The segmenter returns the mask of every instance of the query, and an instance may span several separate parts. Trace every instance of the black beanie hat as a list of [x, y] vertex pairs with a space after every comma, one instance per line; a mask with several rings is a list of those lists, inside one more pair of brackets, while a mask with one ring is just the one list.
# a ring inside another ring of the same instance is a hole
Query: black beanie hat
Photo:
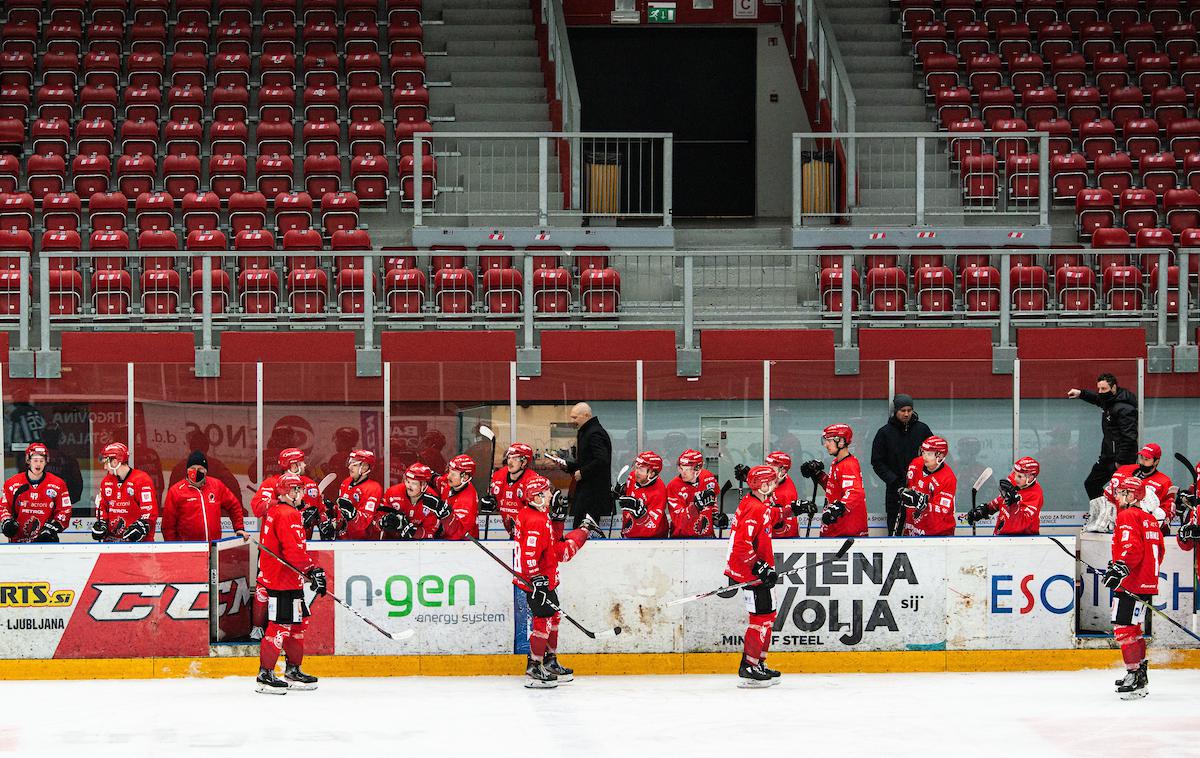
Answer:
[[208, 469], [208, 462], [204, 453], [198, 450], [194, 450], [189, 454], [186, 465], [189, 468], [198, 465]]
[[909, 394], [897, 393], [893, 399], [893, 411], [897, 411], [904, 407], [908, 406], [910, 407], [914, 405], [913, 399]]

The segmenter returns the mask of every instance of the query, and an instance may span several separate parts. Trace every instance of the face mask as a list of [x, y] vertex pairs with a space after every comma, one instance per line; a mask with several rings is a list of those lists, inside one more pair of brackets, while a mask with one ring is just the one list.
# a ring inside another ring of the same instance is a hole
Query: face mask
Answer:
[[1104, 393], [1099, 393], [1099, 396], [1101, 399], [1106, 401], [1115, 399], [1116, 395], [1116, 391], [1112, 391]]
[[1142, 478], [1148, 477], [1150, 475], [1154, 472], [1154, 467], [1145, 467], [1139, 465], [1137, 469], [1138, 475]]

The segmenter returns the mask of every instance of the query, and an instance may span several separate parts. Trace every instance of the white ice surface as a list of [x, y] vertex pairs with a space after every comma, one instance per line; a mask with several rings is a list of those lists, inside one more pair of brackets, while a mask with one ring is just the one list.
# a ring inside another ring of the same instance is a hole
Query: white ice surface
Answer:
[[42, 756], [243, 755], [266, 758], [363, 756], [578, 758], [605, 756], [669, 758], [771, 756], [983, 756], [1187, 756], [1200, 754], [1200, 670], [1151, 670], [1151, 696], [1141, 701], [1120, 701], [1114, 692], [1115, 669], [1075, 672], [956, 674], [785, 675], [781, 685], [763, 690], [739, 690], [733, 676], [586, 677], [552, 691], [525, 691], [519, 677], [418, 677], [322, 679], [319, 690], [271, 697], [254, 693], [251, 678], [116, 681], [0, 682], [0, 752]]

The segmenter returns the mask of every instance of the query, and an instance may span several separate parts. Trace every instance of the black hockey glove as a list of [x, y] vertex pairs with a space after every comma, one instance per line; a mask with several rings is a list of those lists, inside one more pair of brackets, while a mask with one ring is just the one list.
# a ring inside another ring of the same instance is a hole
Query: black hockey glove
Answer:
[[635, 520], [643, 518], [647, 514], [647, 509], [644, 502], [631, 496], [623, 496], [617, 499], [617, 506], [623, 511], [627, 513]]
[[34, 542], [50, 542], [55, 543], [60, 541], [59, 535], [63, 529], [62, 524], [56, 520], [51, 519], [41, 530], [35, 538]]
[[838, 502], [834, 502], [827, 505], [820, 519], [824, 525], [831, 525], [846, 514], [846, 507], [844, 503]]
[[747, 478], [750, 470], [750, 467], [744, 464], [738, 464], [734, 466], [734, 476], [737, 481], [742, 484], [745, 484]]
[[1197, 496], [1195, 493], [1181, 490], [1176, 494], [1176, 511], [1182, 523], [1187, 523], [1191, 518], [1192, 513], [1195, 509], [1197, 505]]
[[820, 476], [824, 471], [824, 463], [818, 460], [808, 460], [801, 464], [800, 468], [800, 472], [803, 477], [814, 481], [818, 480]]
[[402, 514], [394, 510], [386, 510], [380, 518], [380, 528], [385, 531], [396, 532], [404, 539], [411, 538], [415, 529], [409, 520]]
[[1186, 523], [1178, 530], [1178, 538], [1182, 541], [1194, 543], [1200, 539], [1200, 524]]
[[983, 504], [976, 506], [969, 511], [966, 518], [969, 525], [974, 525], [979, 522], [990, 518], [991, 514], [988, 505]]
[[729, 528], [730, 522], [729, 515], [721, 511], [715, 511], [713, 515], [713, 522], [714, 528], [721, 529]]
[[489, 515], [497, 513], [499, 511], [497, 498], [490, 494], [485, 494], [478, 497], [478, 510], [481, 515]]
[[305, 530], [313, 529], [318, 524], [319, 518], [319, 512], [316, 506], [309, 506], [302, 511], [302, 524]]
[[421, 498], [423, 508], [433, 514], [437, 519], [442, 520], [448, 518], [451, 514], [451, 509], [448, 503], [442, 500], [437, 496], [430, 493], [424, 493]]
[[696, 493], [695, 499], [697, 508], [701, 510], [710, 507], [716, 503], [716, 493], [712, 487], [708, 487]]
[[108, 525], [106, 521], [102, 520], [96, 520], [91, 527], [91, 536], [94, 541], [103, 541], [108, 533]]
[[899, 492], [901, 502], [905, 508], [913, 510], [916, 516], [921, 515], [928, 506], [928, 495], [909, 488], [902, 488]]
[[17, 535], [18, 531], [18, 523], [15, 519], [9, 518], [3, 521], [0, 525], [0, 532], [6, 537], [11, 539]]
[[1119, 586], [1125, 577], [1129, 576], [1129, 569], [1124, 561], [1110, 561], [1101, 579], [1102, 583], [1107, 587], [1111, 589], [1116, 590]]
[[127, 542], [141, 542], [147, 538], [149, 534], [149, 523], [143, 519], [138, 519], [132, 523], [124, 533], [122, 539]]
[[357, 509], [355, 505], [350, 499], [343, 497], [339, 497], [336, 502], [339, 514], [343, 520], [348, 522], [354, 520], [357, 515]]
[[336, 540], [337, 534], [337, 526], [334, 520], [330, 519], [319, 523], [318, 530], [322, 541], [332, 541]]
[[810, 500], [802, 499], [791, 504], [790, 508], [793, 515], [798, 517], [805, 515], [815, 515], [818, 511], [818, 507], [816, 503]]
[[580, 528], [587, 530], [589, 538], [605, 538], [605, 534], [600, 528], [595, 519], [589, 514], [584, 514], [580, 521]]
[[778, 574], [775, 568], [766, 563], [765, 561], [759, 560], [752, 566], [752, 573], [761, 581], [761, 586], [769, 589], [775, 586], [778, 580]]
[[549, 603], [549, 578], [543, 575], [536, 575], [530, 579], [530, 585], [531, 589], [530, 596], [530, 603], [533, 605], [543, 606]]
[[614, 500], [618, 499], [624, 496], [625, 490], [625, 485], [619, 482], [613, 485], [611, 492]]
[[315, 592], [317, 596], [324, 596], [327, 592], [327, 578], [323, 569], [318, 566], [312, 566], [305, 574], [309, 581], [309, 588]]
[[570, 503], [566, 494], [561, 491], [555, 491], [551, 499], [549, 514], [551, 520], [557, 522], [565, 522], [568, 516]]
[[999, 492], [1006, 505], [1012, 506], [1020, 503], [1020, 497], [1014, 484], [1007, 479], [1000, 479], [998, 483]]

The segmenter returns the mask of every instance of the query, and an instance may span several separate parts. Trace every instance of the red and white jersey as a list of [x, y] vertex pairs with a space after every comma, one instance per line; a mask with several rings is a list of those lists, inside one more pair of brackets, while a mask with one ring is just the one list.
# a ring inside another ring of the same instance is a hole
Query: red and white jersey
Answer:
[[110, 473], [100, 481], [100, 500], [97, 512], [97, 518], [108, 522], [108, 531], [105, 541], [121, 541], [127, 526], [138, 520], [145, 520], [149, 523], [148, 534], [144, 541], [153, 541], [159, 511], [157, 495], [152, 481], [146, 472], [131, 468], [123, 480]]
[[[557, 588], [559, 581], [559, 564], [570, 560], [578, 551], [587, 538], [587, 531], [582, 529], [572, 531], [562, 540], [556, 539], [553, 534], [549, 515], [529, 506], [521, 508], [514, 522], [513, 536], [517, 546], [515, 570], [526, 583], [537, 575], [547, 576], [550, 590]], [[515, 578], [513, 584], [523, 589], [528, 588]]]
[[11, 518], [17, 521], [18, 533], [8, 541], [17, 543], [32, 542], [46, 524], [53, 520], [65, 529], [70, 520], [72, 505], [66, 483], [56, 475], [44, 471], [41, 479], [36, 482], [30, 479], [27, 472], [16, 474], [5, 481], [0, 498], [0, 522]]
[[[435, 514], [427, 510], [419, 497], [415, 505], [408, 496], [403, 481], [387, 489], [384, 495], [381, 507], [392, 509], [404, 515], [414, 527], [412, 539], [431, 539], [437, 537], [439, 522]], [[396, 540], [401, 539], [398, 534], [380, 528], [381, 540]], [[434, 489], [426, 485], [422, 493], [438, 496]]]
[[339, 489], [339, 498], [347, 498], [355, 504], [356, 516], [343, 527], [340, 537], [345, 540], [380, 540], [381, 532], [378, 526], [378, 507], [382, 501], [384, 493], [381, 485], [369, 477], [356, 485], [349, 477], [343, 481]]
[[752, 570], [755, 563], [761, 559], [771, 566], [775, 566], [771, 529], [772, 523], [771, 504], [758, 499], [753, 493], [745, 496], [740, 502], [733, 517], [725, 575], [738, 583], [750, 581], [756, 578]]
[[779, 483], [771, 497], [772, 501], [771, 507], [773, 520], [772, 527], [772, 537], [777, 538], [791, 538], [800, 536], [799, 520], [792, 512], [790, 506], [800, 498], [794, 482], [790, 476], [785, 476], [783, 480]]
[[[316, 563], [307, 550], [307, 543], [300, 511], [290, 505], [277, 501], [268, 510], [261, 531], [261, 542], [263, 546], [283, 559], [300, 571], [306, 571]], [[277, 591], [302, 589], [304, 580], [295, 570], [284, 565], [264, 550], [259, 552], [259, 574], [261, 582], [266, 588]]]
[[667, 498], [667, 489], [661, 478], [657, 476], [645, 485], [638, 485], [632, 476], [626, 482], [625, 495], [636, 499], [644, 504], [646, 508], [645, 515], [636, 520], [627, 512], [623, 512], [622, 536], [626, 538], [664, 538], [668, 535], [666, 518]]
[[[675, 538], [698, 537], [710, 537], [714, 536], [713, 525], [713, 517], [719, 506], [719, 487], [717, 477], [706, 469], [701, 469], [695, 483], [687, 483], [677, 476], [666, 487], [666, 493], [669, 523], [669, 536]], [[702, 511], [698, 506], [696, 498], [703, 491], [712, 491], [712, 505]], [[705, 516], [704, 523], [700, 524], [702, 515]]]
[[[1196, 550], [1194, 542], [1181, 539], [1177, 530], [1176, 535], [1176, 543], [1183, 551], [1194, 551], [1194, 564], [1197, 571], [1200, 571], [1200, 550]], [[1195, 524], [1200, 523], [1200, 507], [1193, 510], [1188, 523]]]
[[928, 495], [928, 506], [918, 517], [913, 509], [908, 510], [903, 536], [950, 536], [954, 534], [956, 525], [955, 504], [957, 480], [949, 465], [943, 463], [935, 472], [926, 472], [922, 457], [917, 457], [911, 462], [907, 472], [906, 487]]
[[1158, 594], [1159, 569], [1164, 553], [1163, 538], [1159, 524], [1153, 515], [1136, 506], [1128, 506], [1118, 511], [1112, 542], [1112, 561], [1125, 561], [1131, 573], [1120, 583], [1119, 589], [1136, 594]]
[[478, 538], [478, 497], [473, 485], [469, 482], [456, 491], [450, 485], [446, 477], [441, 477], [437, 483], [438, 495], [451, 506], [451, 516], [442, 522], [442, 538], [449, 540], [466, 540], [468, 534]]
[[[276, 474], [263, 480], [251, 501], [251, 509], [256, 518], [263, 519], [271, 505], [276, 502], [275, 493], [277, 482], [281, 474]], [[303, 485], [303, 509], [310, 507], [316, 507], [325, 518], [333, 517], [337, 513], [326, 513], [326, 509], [320, 493], [314, 480], [304, 475], [300, 475]]]
[[1153, 493], [1158, 505], [1165, 512], [1165, 521], [1170, 522], [1174, 516], [1174, 498], [1168, 493], [1172, 485], [1171, 479], [1159, 469], [1147, 477], [1141, 477], [1138, 473], [1138, 466], [1134, 464], [1128, 464], [1117, 468], [1112, 477], [1104, 489], [1104, 497], [1115, 506], [1117, 502], [1116, 497], [1116, 486], [1127, 476], [1136, 476], [1142, 479], [1148, 493]]
[[[1002, 497], [997, 497], [988, 503], [988, 510], [996, 515], [994, 534], [1011, 536], [1040, 534], [1040, 514], [1044, 501], [1043, 492], [1039, 483], [1035, 481], [1024, 488], [1018, 488], [1017, 493], [1020, 498], [1019, 502], [1011, 506], [1007, 505]], [[1011, 483], [1012, 479], [1011, 473], [1007, 478]]]
[[840, 502], [846, 506], [846, 513], [831, 525], [822, 524], [821, 537], [859, 537], [868, 535], [868, 525], [867, 510], [861, 466], [855, 456], [848, 455], [833, 462], [828, 472], [822, 475], [822, 485], [825, 491], [827, 503]]
[[496, 498], [503, 523], [510, 536], [514, 534], [513, 523], [516, 519], [517, 515], [526, 504], [523, 492], [524, 485], [530, 480], [538, 475], [531, 468], [525, 467], [515, 480], [511, 480], [507, 468], [501, 468], [494, 473], [490, 483], [490, 494]]

